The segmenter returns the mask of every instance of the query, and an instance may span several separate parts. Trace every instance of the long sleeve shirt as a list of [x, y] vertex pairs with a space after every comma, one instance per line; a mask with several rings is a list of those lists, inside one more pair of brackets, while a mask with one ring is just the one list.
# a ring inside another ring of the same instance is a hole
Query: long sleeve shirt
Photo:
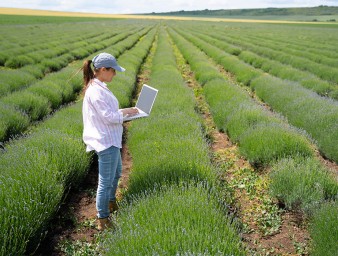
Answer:
[[83, 132], [83, 141], [87, 146], [86, 151], [94, 151], [99, 152], [113, 146], [120, 148], [122, 148], [123, 118], [123, 114], [119, 109], [119, 104], [117, 99], [112, 92], [108, 89], [106, 84], [97, 79], [93, 79], [90, 84], [85, 93], [82, 109], [84, 129]]

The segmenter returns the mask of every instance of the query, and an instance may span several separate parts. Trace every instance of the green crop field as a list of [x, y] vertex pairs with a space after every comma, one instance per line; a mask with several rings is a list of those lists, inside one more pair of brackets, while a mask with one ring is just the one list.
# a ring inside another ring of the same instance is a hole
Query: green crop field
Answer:
[[[133, 160], [128, 186], [123, 195], [115, 229], [109, 230], [100, 236], [90, 255], [282, 255], [262, 250], [258, 244], [250, 245], [244, 237], [251, 232], [243, 210], [234, 211], [233, 208], [244, 209], [237, 193], [241, 193], [257, 203], [256, 208], [261, 209], [259, 220], [254, 221], [260, 237], [273, 236], [282, 232], [282, 219], [286, 214], [297, 213], [310, 237], [300, 247], [296, 240], [288, 253], [295, 255], [338, 255], [337, 201], [338, 197], [337, 167], [338, 157], [338, 24], [303, 23], [199, 21], [160, 19], [67, 17], [1, 15], [0, 30], [0, 206], [0, 255], [25, 255], [33, 252], [44, 238], [46, 231], [57, 214], [70, 188], [79, 186], [93, 165], [93, 154], [86, 153], [82, 138], [82, 77], [79, 71], [85, 59], [90, 59], [100, 52], [108, 52], [114, 55], [127, 72], [121, 73], [108, 85], [119, 100], [121, 108], [131, 106], [138, 90], [141, 77], [147, 76], [146, 83], [160, 90], [150, 118], [134, 121], [129, 125], [125, 140]], [[230, 160], [219, 162], [221, 154], [212, 150], [214, 131], [225, 134], [239, 155], [251, 168], [239, 167], [239, 173], [230, 175], [234, 165]], [[264, 193], [264, 200], [256, 200], [257, 191]]]

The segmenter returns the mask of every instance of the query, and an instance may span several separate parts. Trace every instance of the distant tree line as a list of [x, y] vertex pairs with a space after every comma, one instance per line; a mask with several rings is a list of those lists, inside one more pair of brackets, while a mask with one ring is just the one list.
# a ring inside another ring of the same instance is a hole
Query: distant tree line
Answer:
[[183, 10], [174, 12], [156, 13], [150, 13], [150, 15], [156, 15], [189, 16], [218, 16], [216, 17], [225, 16], [270, 16], [277, 15], [282, 16], [303, 15], [308, 16], [331, 15], [338, 15], [338, 6], [331, 6], [319, 5], [321, 6], [313, 7], [289, 8], [269, 8], [247, 9], [231, 9], [227, 10], [223, 9], [215, 10], [204, 9], [204, 10], [185, 11]]

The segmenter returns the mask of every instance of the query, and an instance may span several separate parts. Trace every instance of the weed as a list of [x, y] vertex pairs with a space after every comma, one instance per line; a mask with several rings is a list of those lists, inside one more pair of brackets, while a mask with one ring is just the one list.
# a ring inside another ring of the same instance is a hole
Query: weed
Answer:
[[82, 256], [84, 255], [89, 256], [100, 255], [96, 244], [89, 243], [85, 241], [79, 240], [73, 241], [67, 240], [63, 240], [59, 245], [59, 249], [67, 256]]

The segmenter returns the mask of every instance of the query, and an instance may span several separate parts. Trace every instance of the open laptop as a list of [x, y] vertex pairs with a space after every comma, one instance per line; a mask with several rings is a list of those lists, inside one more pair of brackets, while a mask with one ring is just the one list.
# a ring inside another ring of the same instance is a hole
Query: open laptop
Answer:
[[127, 115], [123, 117], [123, 121], [129, 121], [140, 118], [149, 116], [154, 103], [158, 92], [158, 90], [148, 85], [144, 84], [142, 87], [141, 91], [139, 96], [135, 107], [137, 108], [139, 113], [135, 115], [130, 115], [132, 116]]

